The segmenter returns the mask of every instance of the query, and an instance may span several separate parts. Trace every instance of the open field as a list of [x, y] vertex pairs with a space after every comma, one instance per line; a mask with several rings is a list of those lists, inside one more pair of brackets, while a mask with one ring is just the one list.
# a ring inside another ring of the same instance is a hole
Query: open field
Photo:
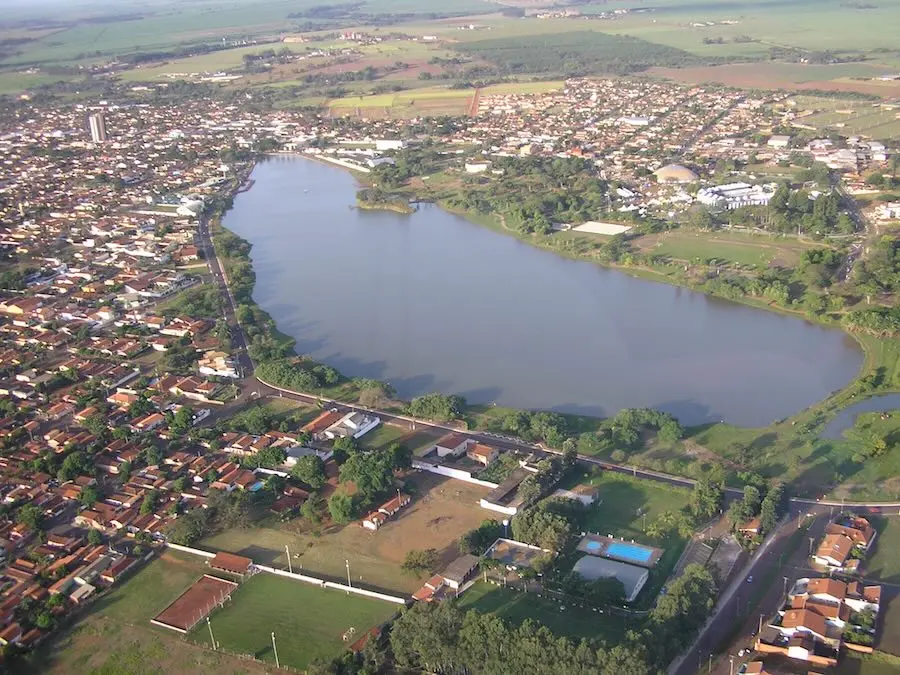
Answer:
[[802, 118], [802, 123], [820, 130], [836, 131], [845, 135], [859, 134], [878, 139], [891, 140], [900, 138], [900, 106], [892, 105], [853, 104], [848, 103], [832, 111], [821, 112]]
[[171, 675], [262, 675], [265, 671], [261, 666], [223, 654], [197, 648], [170, 631], [153, 627], [150, 623], [152, 617], [188, 587], [208, 568], [197, 557], [167, 551], [88, 608], [83, 618], [70, 629], [63, 631], [33, 653], [20, 672], [24, 674], [44, 673], [48, 675], [157, 675], [162, 672]]
[[[227, 651], [249, 654], [258, 659], [274, 662], [271, 633], [275, 632], [280, 663], [302, 670], [315, 658], [332, 659], [372, 627], [382, 624], [398, 610], [398, 606], [382, 601], [325, 589], [269, 574], [258, 574], [242, 585], [233, 595], [231, 601], [211, 615], [210, 621], [216, 641]], [[189, 639], [199, 643], [209, 643], [210, 637], [205, 621], [189, 635]]]
[[461, 608], [494, 614], [513, 624], [520, 624], [528, 618], [546, 626], [556, 634], [577, 639], [584, 638], [601, 639], [613, 644], [621, 639], [630, 626], [623, 617], [609, 615], [586, 608], [564, 606], [547, 596], [541, 597], [534, 593], [528, 593], [483, 582], [478, 582], [463, 594], [458, 601]]
[[748, 266], [765, 265], [776, 265], [786, 267], [793, 267], [799, 262], [801, 251], [815, 247], [813, 243], [807, 243], [793, 238], [765, 236], [755, 236], [729, 232], [725, 233], [692, 232], [684, 230], [675, 231], [641, 237], [635, 243], [644, 253], [666, 256], [685, 261], [715, 259]]
[[868, 79], [882, 75], [886, 69], [865, 64], [843, 64], [821, 65], [775, 62], [740, 63], [712, 66], [691, 66], [682, 68], [658, 67], [648, 69], [648, 75], [691, 84], [716, 83], [728, 86], [752, 89], [827, 90], [838, 92], [851, 91], [891, 98], [900, 94], [900, 81], [886, 82]]
[[487, 493], [487, 489], [423, 472], [410, 476], [411, 492], [414, 496], [412, 504], [375, 532], [363, 529], [357, 521], [342, 527], [329, 527], [317, 537], [298, 521], [247, 530], [231, 530], [212, 536], [202, 542], [202, 547], [212, 550], [223, 550], [251, 557], [257, 562], [287, 568], [284, 549], [288, 545], [294, 558], [292, 562], [295, 571], [302, 569], [314, 575], [326, 577], [339, 581], [346, 579], [345, 560], [349, 560], [354, 582], [397, 593], [411, 593], [421, 586], [421, 578], [401, 571], [400, 566], [407, 552], [413, 549], [436, 548], [442, 555], [444, 564], [458, 556], [457, 542], [460, 536], [493, 515], [478, 506], [478, 500]]

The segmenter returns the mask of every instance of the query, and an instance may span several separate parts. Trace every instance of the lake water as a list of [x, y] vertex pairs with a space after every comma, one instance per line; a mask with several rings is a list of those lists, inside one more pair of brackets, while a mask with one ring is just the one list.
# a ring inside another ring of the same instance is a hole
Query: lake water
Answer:
[[801, 410], [847, 384], [857, 373], [864, 359], [855, 342], [840, 331], [641, 279], [543, 251], [427, 204], [413, 215], [356, 210], [354, 178], [346, 170], [298, 157], [278, 157], [256, 166], [253, 189], [237, 196], [224, 225], [251, 242], [257, 280], [254, 299], [276, 319], [279, 329], [297, 339], [297, 349], [352, 375], [388, 380], [404, 398], [432, 391], [461, 394], [472, 402], [608, 416], [625, 407], [653, 407], [672, 412], [687, 424], [724, 420], [746, 426], [762, 426]]
[[900, 394], [887, 394], [873, 397], [843, 409], [827, 424], [820, 434], [820, 438], [834, 440], [838, 440], [842, 438], [845, 431], [853, 427], [858, 416], [863, 413], [870, 412], [885, 412], [900, 409]]

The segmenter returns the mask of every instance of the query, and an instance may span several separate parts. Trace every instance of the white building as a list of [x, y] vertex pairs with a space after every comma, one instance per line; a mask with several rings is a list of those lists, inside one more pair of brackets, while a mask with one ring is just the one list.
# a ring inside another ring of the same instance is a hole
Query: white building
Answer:
[[764, 206], [768, 204], [775, 192], [776, 184], [754, 185], [739, 182], [706, 188], [699, 190], [696, 196], [697, 202], [713, 208], [734, 209], [746, 206]]
[[375, 142], [375, 149], [379, 151], [398, 150], [402, 149], [407, 146], [405, 140], [395, 139], [377, 139]]
[[329, 439], [341, 438], [351, 436], [356, 440], [378, 426], [381, 422], [380, 418], [376, 416], [370, 416], [360, 412], [350, 412], [323, 431], [323, 435]]

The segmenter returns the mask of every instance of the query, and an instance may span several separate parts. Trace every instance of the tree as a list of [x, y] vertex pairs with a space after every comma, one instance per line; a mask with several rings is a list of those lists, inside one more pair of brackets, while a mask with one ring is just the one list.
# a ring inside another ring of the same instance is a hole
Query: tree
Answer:
[[318, 490], [324, 485], [327, 480], [325, 465], [322, 459], [316, 455], [306, 455], [299, 458], [291, 470], [291, 475], [304, 483], [314, 490]]
[[83, 488], [79, 497], [79, 502], [84, 506], [90, 508], [99, 498], [98, 492], [94, 486], [88, 486]]
[[480, 555], [497, 539], [503, 535], [503, 528], [501, 524], [494, 520], [488, 519], [483, 521], [479, 527], [469, 531], [461, 536], [459, 544], [460, 553], [468, 553], [476, 555]]
[[433, 548], [423, 550], [412, 549], [407, 553], [401, 566], [404, 571], [421, 574], [422, 573], [434, 573], [440, 561], [440, 557], [438, 551]]
[[102, 533], [98, 530], [93, 528], [88, 531], [87, 539], [89, 544], [95, 546], [99, 545], [103, 543], [103, 537]]
[[356, 516], [356, 508], [352, 496], [339, 492], [335, 492], [330, 498], [328, 502], [328, 509], [332, 519], [339, 524], [346, 524]]
[[408, 414], [415, 417], [440, 421], [450, 421], [459, 417], [466, 406], [465, 398], [455, 395], [446, 395], [435, 393], [431, 393], [413, 399], [407, 407]]
[[696, 484], [691, 496], [690, 507], [691, 511], [697, 520], [706, 520], [714, 516], [721, 508], [724, 496], [724, 477], [721, 467], [717, 467], [702, 475]]
[[319, 494], [312, 494], [302, 505], [300, 509], [301, 516], [314, 525], [318, 525], [322, 520], [322, 516], [326, 508], [325, 500]]
[[140, 509], [140, 515], [147, 515], [153, 513], [155, 510], [158, 497], [158, 491], [152, 490], [146, 494], [142, 502]]
[[32, 530], [38, 531], [42, 529], [44, 519], [43, 514], [40, 508], [32, 504], [25, 504], [19, 508], [16, 517], [17, 522], [26, 526]]

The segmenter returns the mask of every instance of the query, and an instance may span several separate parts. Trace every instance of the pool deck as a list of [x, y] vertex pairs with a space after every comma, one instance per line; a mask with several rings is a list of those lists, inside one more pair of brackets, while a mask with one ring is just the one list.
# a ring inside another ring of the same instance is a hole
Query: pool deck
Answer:
[[[655, 566], [661, 557], [664, 551], [661, 549], [625, 540], [597, 534], [587, 533], [577, 545], [577, 550], [590, 555], [606, 558], [646, 568], [651, 568]], [[639, 549], [643, 552], [647, 552], [647, 555], [640, 558], [630, 556], [622, 551], [623, 546], [630, 548]]]

